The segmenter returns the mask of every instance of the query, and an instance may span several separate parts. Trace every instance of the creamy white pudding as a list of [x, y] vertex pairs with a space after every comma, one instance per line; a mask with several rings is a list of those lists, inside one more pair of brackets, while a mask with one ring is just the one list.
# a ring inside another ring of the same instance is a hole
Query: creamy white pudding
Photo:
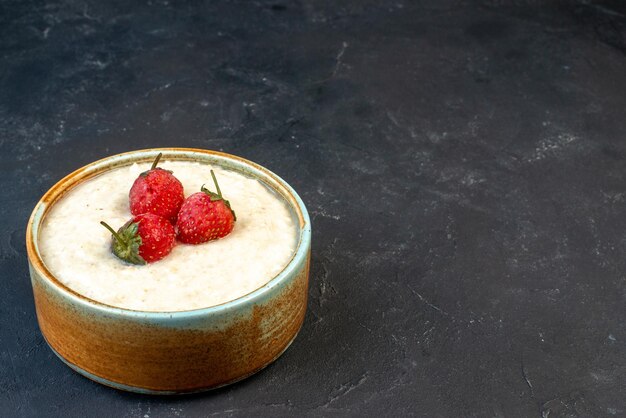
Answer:
[[111, 253], [111, 234], [98, 223], [102, 220], [117, 228], [131, 218], [128, 200], [128, 192], [133, 182], [140, 173], [149, 169], [151, 163], [139, 164], [114, 169], [82, 183], [69, 191], [56, 202], [45, 217], [39, 236], [38, 245], [44, 263], [56, 278], [74, 291], [94, 300], [117, 307], [146, 311], [184, 311], [218, 305], [245, 295], [261, 287], [283, 270], [292, 258], [297, 245], [298, 230], [295, 219], [284, 201], [258, 180], [215, 166], [191, 162], [164, 160], [158, 166], [172, 171], [184, 186], [186, 196], [199, 191], [203, 184], [213, 190], [210, 169], [214, 170], [224, 197], [229, 200], [237, 215], [237, 221], [232, 232], [224, 238], [199, 245], [178, 244], [166, 258], [151, 264], [140, 266], [126, 264]]

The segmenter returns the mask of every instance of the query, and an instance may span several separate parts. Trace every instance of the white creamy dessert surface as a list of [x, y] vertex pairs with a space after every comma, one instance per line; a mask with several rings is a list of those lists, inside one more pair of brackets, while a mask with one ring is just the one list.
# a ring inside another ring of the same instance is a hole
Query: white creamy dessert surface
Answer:
[[122, 308], [147, 311], [183, 311], [218, 305], [245, 295], [263, 286], [286, 266], [293, 256], [297, 242], [297, 226], [284, 201], [255, 179], [214, 166], [191, 162], [166, 160], [160, 162], [159, 167], [169, 170], [183, 183], [186, 197], [200, 190], [201, 185], [214, 190], [210, 169], [214, 170], [224, 197], [229, 200], [238, 218], [232, 233], [221, 239], [198, 245], [177, 244], [170, 255], [157, 262], [142, 266], [129, 265], [115, 257], [110, 251], [111, 235], [99, 222], [104, 220], [116, 229], [132, 217], [129, 210], [128, 193], [132, 184], [140, 173], [150, 168], [150, 163], [122, 167], [100, 175], [77, 186], [55, 203], [46, 217], [39, 236], [39, 249], [45, 264], [55, 277], [75, 291], [94, 300]]

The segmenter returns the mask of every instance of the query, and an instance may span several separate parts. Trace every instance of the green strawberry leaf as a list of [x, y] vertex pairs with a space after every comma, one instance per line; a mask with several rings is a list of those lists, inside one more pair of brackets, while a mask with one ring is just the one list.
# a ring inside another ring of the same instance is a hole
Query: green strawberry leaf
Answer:
[[115, 232], [109, 225], [104, 222], [99, 222], [112, 233], [113, 241], [112, 239], [111, 247], [113, 254], [122, 260], [134, 265], [145, 265], [146, 261], [139, 255], [139, 248], [142, 244], [142, 239], [138, 232], [138, 223], [134, 223], [129, 221]]

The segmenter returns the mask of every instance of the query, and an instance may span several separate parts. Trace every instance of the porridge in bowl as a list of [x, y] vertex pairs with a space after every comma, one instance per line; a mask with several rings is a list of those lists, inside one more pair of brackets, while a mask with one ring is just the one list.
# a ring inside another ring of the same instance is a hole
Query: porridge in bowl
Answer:
[[241, 297], [263, 286], [282, 271], [292, 258], [298, 242], [298, 229], [296, 220], [283, 199], [258, 180], [215, 165], [186, 161], [164, 161], [159, 166], [172, 172], [184, 186], [185, 197], [199, 191], [202, 185], [212, 186], [211, 169], [215, 172], [220, 188], [236, 212], [237, 220], [231, 233], [225, 237], [197, 245], [177, 244], [168, 256], [157, 262], [144, 265], [131, 265], [117, 258], [111, 251], [111, 234], [99, 224], [103, 219], [115, 228], [130, 220], [128, 191], [136, 177], [150, 168], [150, 163], [138, 163], [113, 169], [77, 185], [56, 201], [44, 219], [39, 236], [39, 247], [43, 261], [53, 275], [69, 288], [89, 298], [112, 306], [134, 310], [158, 312], [183, 311], [215, 306]]

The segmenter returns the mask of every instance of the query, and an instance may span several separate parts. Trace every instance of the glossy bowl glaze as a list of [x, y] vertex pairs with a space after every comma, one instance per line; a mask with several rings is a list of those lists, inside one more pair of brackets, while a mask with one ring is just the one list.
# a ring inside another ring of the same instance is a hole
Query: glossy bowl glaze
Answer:
[[[303, 322], [307, 305], [311, 227], [310, 220], [303, 202], [288, 184], [270, 171], [256, 164], [238, 157], [218, 152], [198, 149], [164, 148], [135, 151], [112, 156], [92, 163], [68, 175], [52, 187], [37, 204], [28, 223], [26, 237], [29, 266], [39, 326], [49, 346], [71, 368], [100, 383], [128, 391], [156, 394], [176, 394], [202, 391], [232, 383], [255, 373], [279, 357], [295, 338]], [[295, 254], [284, 270], [262, 287], [242, 297], [223, 304], [202, 309], [174, 312], [147, 312], [118, 308], [95, 301], [79, 294], [64, 285], [46, 267], [38, 250], [38, 233], [47, 212], [63, 194], [78, 184], [106, 171], [134, 163], [152, 161], [160, 151], [164, 160], [185, 160], [217, 165], [258, 179], [284, 199], [299, 222], [299, 240]]]

